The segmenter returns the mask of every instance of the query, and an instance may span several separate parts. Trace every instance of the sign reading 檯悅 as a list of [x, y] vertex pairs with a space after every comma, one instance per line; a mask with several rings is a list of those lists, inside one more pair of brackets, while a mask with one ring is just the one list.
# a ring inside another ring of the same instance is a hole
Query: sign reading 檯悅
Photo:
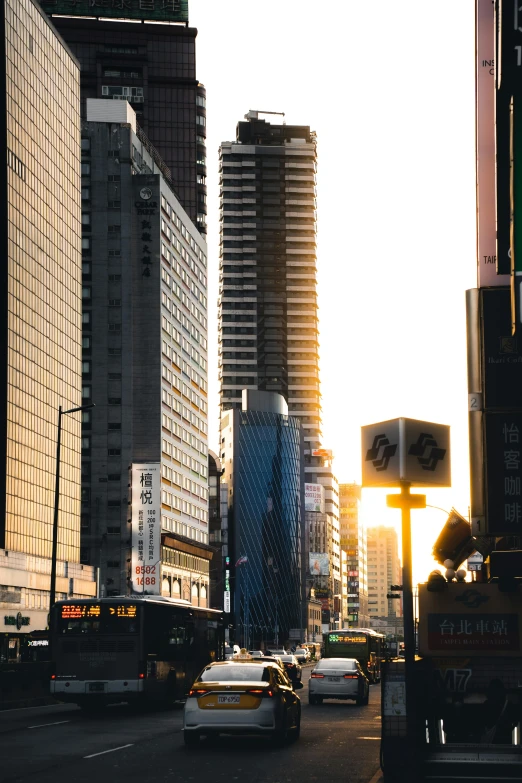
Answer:
[[132, 568], [131, 587], [132, 593], [161, 594], [160, 576], [161, 564], [161, 463], [132, 464]]
[[362, 487], [389, 487], [400, 486], [403, 481], [414, 486], [431, 487], [451, 487], [450, 444], [450, 428], [446, 425], [404, 418], [401, 418], [361, 427], [362, 457]]
[[328, 553], [309, 553], [309, 562], [310, 574], [313, 576], [329, 576], [329, 558]]
[[325, 513], [325, 504], [324, 487], [320, 484], [305, 483], [305, 511]]
[[41, 7], [46, 13], [59, 15], [115, 18], [126, 19], [150, 20], [168, 22], [188, 22], [188, 0], [40, 0]]

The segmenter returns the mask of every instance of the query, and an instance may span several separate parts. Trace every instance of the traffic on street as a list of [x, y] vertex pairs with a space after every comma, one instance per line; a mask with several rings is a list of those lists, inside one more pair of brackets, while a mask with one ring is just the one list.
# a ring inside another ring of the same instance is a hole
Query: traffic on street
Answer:
[[325, 701], [320, 705], [308, 705], [311, 665], [303, 668], [303, 688], [297, 692], [301, 706], [301, 737], [277, 747], [268, 737], [223, 735], [201, 739], [196, 751], [183, 745], [183, 708], [145, 710], [122, 705], [110, 706], [95, 716], [87, 714], [74, 705], [61, 705], [0, 711], [0, 741], [3, 783], [52, 783], [92, 781], [151, 781], [247, 780], [253, 783], [281, 783], [289, 781], [321, 781], [367, 783], [378, 781], [381, 718], [380, 685], [371, 685], [369, 706], [357, 706], [353, 701]]

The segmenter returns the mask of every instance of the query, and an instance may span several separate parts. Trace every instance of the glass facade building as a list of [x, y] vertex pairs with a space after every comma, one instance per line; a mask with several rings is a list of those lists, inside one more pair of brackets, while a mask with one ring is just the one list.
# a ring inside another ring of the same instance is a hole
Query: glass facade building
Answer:
[[258, 392], [248, 394], [245, 390], [242, 410], [230, 410], [223, 415], [222, 422], [224, 480], [229, 488], [229, 526], [231, 530], [231, 575], [236, 641], [248, 648], [262, 648], [284, 644], [291, 638], [291, 629], [301, 628], [301, 558], [303, 451], [302, 431], [299, 420], [289, 416], [283, 399], [279, 394]]
[[[81, 64], [82, 116], [85, 116], [85, 100], [89, 98], [105, 98], [109, 100], [127, 100], [136, 112], [138, 123], [159, 153], [167, 167], [178, 199], [192, 221], [202, 233], [206, 233], [206, 88], [196, 80], [196, 29], [178, 24], [139, 24], [126, 21], [52, 16], [53, 22]], [[147, 10], [155, 4], [143, 3], [143, 17], [147, 18]], [[124, 16], [126, 3], [122, 3], [121, 8]]]
[[[35, 2], [31, 0], [3, 0], [2, 7], [4, 54], [2, 134], [7, 162], [2, 171], [2, 220], [4, 224], [4, 261], [2, 268], [0, 335], [1, 376], [0, 497], [3, 508], [0, 517], [0, 547], [44, 558], [51, 557], [58, 412], [60, 404], [64, 409], [81, 405], [81, 258], [79, 65]], [[80, 416], [64, 416], [62, 435], [58, 560], [80, 562]]]

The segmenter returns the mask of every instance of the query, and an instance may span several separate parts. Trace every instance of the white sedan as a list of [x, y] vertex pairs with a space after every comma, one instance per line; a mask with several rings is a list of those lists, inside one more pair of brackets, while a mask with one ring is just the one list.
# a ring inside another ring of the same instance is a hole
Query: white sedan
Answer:
[[340, 699], [344, 700], [351, 699], [359, 706], [367, 705], [369, 701], [369, 682], [358, 661], [350, 658], [322, 658], [314, 665], [309, 682], [309, 705], [321, 704], [324, 699]]

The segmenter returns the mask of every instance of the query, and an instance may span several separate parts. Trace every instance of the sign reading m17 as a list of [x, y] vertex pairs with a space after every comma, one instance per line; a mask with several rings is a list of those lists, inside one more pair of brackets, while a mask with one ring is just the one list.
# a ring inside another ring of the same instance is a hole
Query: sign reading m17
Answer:
[[139, 593], [157, 595], [161, 593], [161, 463], [136, 464], [132, 463], [132, 563], [131, 586], [132, 593]]
[[406, 481], [413, 486], [432, 487], [451, 487], [450, 442], [450, 427], [445, 425], [404, 418], [395, 419], [361, 427], [362, 463], [362, 487], [390, 487], [399, 486]]

